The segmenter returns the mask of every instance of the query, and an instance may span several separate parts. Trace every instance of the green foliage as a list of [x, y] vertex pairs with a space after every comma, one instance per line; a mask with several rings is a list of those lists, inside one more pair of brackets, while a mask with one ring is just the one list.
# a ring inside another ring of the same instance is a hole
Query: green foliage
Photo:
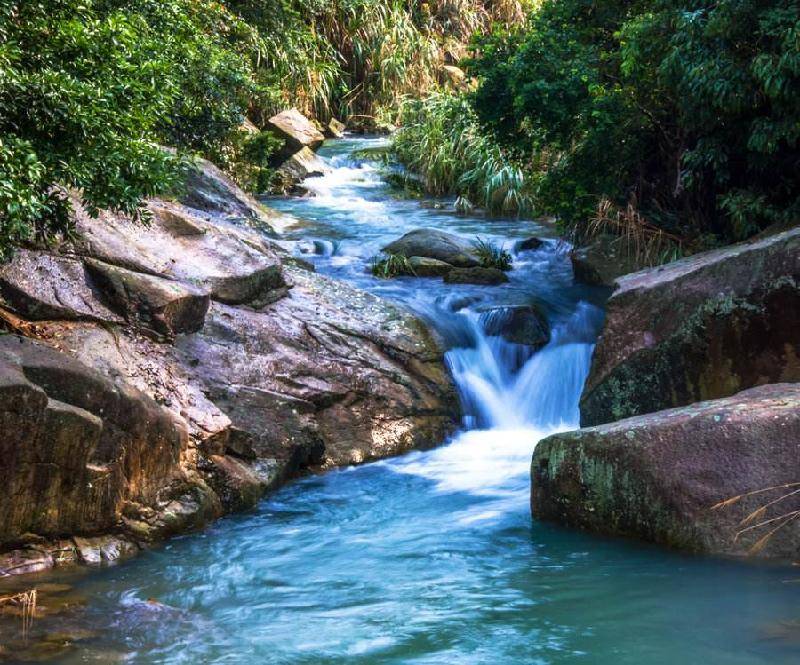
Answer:
[[1, 210], [0, 247], [66, 229], [69, 208], [54, 188], [65, 187], [77, 192], [91, 214], [105, 207], [138, 216], [141, 198], [173, 189], [181, 176], [182, 158], [161, 148], [163, 143], [204, 151], [218, 145], [241, 121], [249, 83], [247, 68], [224, 45], [230, 32], [229, 15], [220, 5], [204, 0], [139, 0], [135, 2], [75, 0], [54, 0], [38, 3], [12, 3], [0, 9], [0, 136], [4, 137], [0, 155]]
[[384, 279], [393, 278], [399, 276], [415, 276], [416, 274], [408, 258], [402, 255], [388, 252], [384, 258], [377, 258], [373, 260], [371, 267], [371, 273], [375, 276]]
[[435, 93], [423, 100], [408, 99], [403, 106], [401, 114], [402, 126], [394, 138], [393, 149], [398, 160], [423, 178], [427, 191], [435, 195], [454, 193], [467, 200], [479, 203], [492, 213], [522, 214], [530, 210], [531, 202], [526, 180], [521, 169], [507, 157], [479, 126], [474, 111], [464, 95], [449, 93]]
[[558, 215], [567, 226], [582, 227], [604, 200], [620, 209], [636, 206], [636, 213], [648, 224], [684, 238], [706, 237], [709, 232], [727, 240], [743, 238], [774, 222], [795, 222], [800, 214], [800, 102], [800, 4], [797, 0], [739, 1], [659, 0], [597, 3], [586, 0], [546, 0], [521, 31], [498, 31], [475, 42], [476, 55], [467, 67], [481, 81], [472, 101], [478, 117], [503, 149], [524, 163], [533, 180], [533, 195], [540, 209]]
[[474, 246], [474, 252], [480, 263], [481, 267], [488, 268], [494, 268], [503, 271], [508, 271], [512, 269], [513, 257], [504, 247], [499, 247], [491, 241], [477, 237]]
[[272, 177], [268, 160], [277, 147], [268, 135], [245, 133], [239, 129], [248, 115], [260, 126], [276, 111], [293, 105], [324, 119], [335, 112], [371, 114], [394, 105], [405, 91], [419, 94], [437, 85], [438, 67], [475, 30], [495, 19], [509, 20], [520, 15], [517, 1], [435, 0], [423, 4], [406, 0], [233, 0], [225, 4], [212, 0], [17, 0], [0, 4], [0, 252], [15, 244], [65, 231], [70, 214], [62, 191], [75, 192], [91, 214], [105, 207], [138, 216], [142, 198], [172, 190], [181, 178], [184, 153], [198, 153], [221, 164], [247, 189], [264, 190]]

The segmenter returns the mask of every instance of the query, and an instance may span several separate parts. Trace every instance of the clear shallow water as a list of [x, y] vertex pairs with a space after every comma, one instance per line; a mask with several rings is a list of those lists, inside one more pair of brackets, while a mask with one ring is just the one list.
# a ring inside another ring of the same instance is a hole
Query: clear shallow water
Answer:
[[[411, 278], [379, 282], [364, 271], [370, 257], [385, 243], [416, 226], [437, 226], [468, 237], [490, 235], [510, 247], [515, 239], [546, 231], [528, 223], [463, 218], [394, 198], [373, 167], [352, 162], [346, 155], [364, 140], [337, 142], [323, 152], [336, 168], [331, 175], [308, 183], [317, 197], [270, 202], [305, 220], [285, 233], [287, 247], [313, 261], [320, 270], [408, 304], [437, 326], [451, 347], [446, 357], [464, 401], [464, 430], [438, 449], [297, 481], [263, 501], [256, 510], [219, 521], [204, 532], [176, 539], [123, 565], [69, 579], [90, 602], [78, 621], [98, 631], [63, 662], [109, 662], [116, 657], [135, 663], [372, 663], [457, 664], [575, 663], [645, 665], [687, 663], [746, 665], [800, 663], [800, 611], [800, 573], [784, 568], [688, 557], [629, 542], [598, 538], [530, 521], [528, 468], [535, 443], [547, 433], [576, 426], [578, 399], [602, 316], [601, 295], [573, 286], [569, 262], [553, 241], [537, 251], [517, 254], [510, 284], [498, 288], [453, 286]], [[482, 334], [478, 310], [489, 305], [532, 303], [542, 306], [554, 327], [553, 342], [536, 353]]]

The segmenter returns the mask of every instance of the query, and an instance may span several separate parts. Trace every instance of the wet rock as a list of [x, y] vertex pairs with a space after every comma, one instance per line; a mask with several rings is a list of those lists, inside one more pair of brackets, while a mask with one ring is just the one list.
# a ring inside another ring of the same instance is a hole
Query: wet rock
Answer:
[[479, 262], [473, 253], [473, 248], [471, 244], [454, 235], [436, 229], [422, 228], [411, 231], [383, 248], [382, 251], [407, 257], [424, 257], [442, 261], [459, 268], [468, 268], [478, 266]]
[[75, 259], [22, 249], [17, 249], [11, 262], [0, 268], [0, 298], [12, 309], [28, 319], [39, 320], [53, 319], [88, 320], [115, 323], [120, 323], [124, 320], [102, 303], [92, 282], [81, 262]]
[[451, 271], [454, 266], [446, 262], [431, 258], [415, 256], [409, 257], [409, 263], [414, 271], [415, 275], [421, 277], [442, 277]]
[[[598, 532], [631, 536], [685, 550], [718, 554], [746, 554], [766, 530], [754, 530], [735, 537], [749, 514], [786, 492], [779, 491], [747, 497], [726, 508], [711, 510], [711, 506], [742, 494], [797, 481], [797, 470], [800, 466], [800, 384], [774, 384], [751, 389], [734, 396], [626, 419], [618, 422], [552, 436], [537, 444], [532, 463], [532, 508], [534, 516]], [[797, 559], [800, 554], [800, 523], [794, 520], [776, 533], [756, 555]], [[800, 509], [798, 497], [791, 497], [764, 514], [765, 519]]]
[[169, 280], [159, 277], [131, 271], [120, 267], [89, 259], [85, 264], [98, 283], [118, 309], [122, 312], [131, 323], [135, 322], [164, 335], [171, 336], [177, 334], [194, 332], [202, 328], [210, 302], [209, 292], [188, 283]]
[[514, 251], [516, 252], [537, 250], [543, 246], [546, 242], [536, 237], [529, 237], [529, 238], [518, 241], [514, 244]]
[[445, 283], [454, 284], [498, 285], [509, 281], [509, 279], [503, 271], [493, 268], [474, 267], [472, 268], [458, 268], [454, 269], [445, 275], [444, 279]]
[[304, 116], [296, 109], [290, 109], [277, 114], [268, 120], [267, 127], [274, 133], [285, 141], [285, 150], [287, 154], [292, 154], [305, 148], [315, 151], [321, 146], [324, 140], [323, 134]]
[[205, 472], [208, 483], [219, 497], [223, 507], [228, 512], [244, 510], [252, 508], [270, 487], [274, 487], [282, 479], [281, 466], [275, 462], [271, 463], [263, 462], [252, 464], [228, 455], [215, 455], [210, 457], [207, 463], [201, 468]]
[[702, 400], [728, 396], [749, 387], [771, 382], [800, 381], [800, 228], [763, 239], [709, 252], [620, 278], [619, 287], [608, 302], [605, 326], [594, 354], [591, 371], [581, 401], [581, 422], [585, 427]]
[[576, 281], [591, 285], [613, 287], [620, 276], [640, 270], [647, 265], [627, 251], [622, 239], [604, 235], [597, 238], [587, 245], [573, 249], [570, 253], [574, 276]]
[[105, 563], [113, 563], [123, 558], [129, 557], [138, 553], [138, 547], [133, 543], [123, 538], [112, 536], [84, 537], [75, 536], [74, 541], [82, 563], [95, 566]]
[[525, 345], [538, 349], [548, 343], [550, 339], [550, 327], [546, 318], [538, 308], [532, 305], [524, 305], [493, 308], [481, 311], [481, 323], [487, 335], [503, 337], [508, 342]]
[[325, 128], [325, 133], [327, 137], [334, 138], [343, 138], [345, 134], [346, 127], [344, 123], [335, 118], [331, 118]]
[[16, 549], [0, 555], [0, 578], [8, 576], [28, 574], [48, 570], [54, 566], [53, 558], [46, 552], [41, 551], [37, 549]]
[[292, 183], [296, 183], [309, 177], [321, 176], [330, 171], [322, 160], [308, 147], [304, 147], [290, 157], [282, 164], [278, 170], [279, 174]]

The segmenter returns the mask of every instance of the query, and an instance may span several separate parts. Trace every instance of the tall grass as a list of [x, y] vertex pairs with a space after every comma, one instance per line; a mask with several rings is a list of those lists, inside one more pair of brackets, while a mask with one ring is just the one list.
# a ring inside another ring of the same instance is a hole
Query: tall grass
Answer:
[[399, 161], [422, 177], [428, 192], [435, 195], [455, 194], [473, 204], [481, 206], [491, 213], [525, 215], [532, 212], [533, 202], [530, 185], [521, 167], [509, 160], [481, 129], [470, 104], [463, 95], [438, 91], [423, 100], [407, 99], [400, 109], [401, 128], [395, 137], [393, 147], [395, 155]]
[[247, 20], [255, 24], [261, 35], [257, 65], [263, 71], [272, 95], [265, 95], [258, 103], [268, 108], [291, 104], [312, 115], [323, 118], [333, 115], [372, 115], [382, 110], [396, 111], [402, 98], [407, 95], [422, 96], [437, 86], [440, 65], [465, 55], [466, 44], [475, 33], [486, 32], [494, 22], [506, 25], [522, 21], [529, 0], [368, 0], [272, 0], [268, 3], [257, 0], [235, 0], [231, 3]]

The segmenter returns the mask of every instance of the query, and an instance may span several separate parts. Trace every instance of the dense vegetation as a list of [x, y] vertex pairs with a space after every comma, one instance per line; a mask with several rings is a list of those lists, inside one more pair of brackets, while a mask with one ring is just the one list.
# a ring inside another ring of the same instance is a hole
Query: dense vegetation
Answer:
[[[230, 0], [41, 0], [0, 5], [0, 255], [17, 243], [66, 230], [68, 215], [65, 188], [78, 192], [89, 209], [111, 208], [137, 214], [142, 198], [174, 188], [188, 153], [210, 157], [249, 189], [264, 189], [270, 177], [269, 159], [277, 144], [269, 134], [241, 130], [246, 117], [261, 127], [273, 112], [291, 105], [322, 120], [336, 114], [358, 122], [381, 115], [393, 120], [404, 99], [396, 152], [436, 193], [459, 192], [461, 210], [477, 204], [497, 213], [554, 214], [568, 229], [633, 232], [685, 246], [746, 237], [773, 223], [793, 223], [800, 209], [800, 5], [797, 0], [741, 1], [640, 0], [636, 2], [576, 0], [428, 0]], [[472, 89], [437, 91], [442, 65], [461, 61], [474, 34], [473, 52], [464, 65], [477, 82]]]
[[268, 175], [268, 157], [276, 145], [269, 135], [241, 131], [246, 116], [261, 126], [274, 111], [293, 105], [324, 120], [332, 114], [364, 116], [392, 110], [400, 96], [411, 91], [421, 94], [436, 82], [438, 64], [461, 58], [468, 37], [494, 20], [509, 21], [520, 16], [520, 4], [514, 0], [431, 0], [425, 4], [406, 0], [207, 0], [38, 0], [0, 4], [0, 254], [22, 241], [64, 230], [69, 217], [63, 187], [78, 192], [89, 209], [110, 208], [137, 214], [142, 198], [169, 190], [178, 181], [184, 155], [195, 153], [211, 158], [252, 189], [262, 188]]
[[[477, 91], [462, 97], [409, 103], [410, 123], [398, 140], [398, 154], [424, 173], [431, 172], [431, 190], [449, 190], [475, 197], [476, 183], [490, 203], [492, 179], [512, 164], [524, 178], [516, 178], [515, 197], [531, 203], [537, 213], [556, 215], [565, 226], [584, 233], [597, 230], [630, 233], [691, 247], [744, 238], [769, 225], [796, 223], [800, 210], [800, 4], [796, 0], [740, 1], [651, 0], [635, 2], [576, 0], [545, 0], [519, 30], [498, 30], [476, 41], [468, 70], [478, 81]], [[449, 154], [474, 157], [471, 164], [439, 164]], [[461, 125], [452, 122], [453, 113], [459, 115]]]

